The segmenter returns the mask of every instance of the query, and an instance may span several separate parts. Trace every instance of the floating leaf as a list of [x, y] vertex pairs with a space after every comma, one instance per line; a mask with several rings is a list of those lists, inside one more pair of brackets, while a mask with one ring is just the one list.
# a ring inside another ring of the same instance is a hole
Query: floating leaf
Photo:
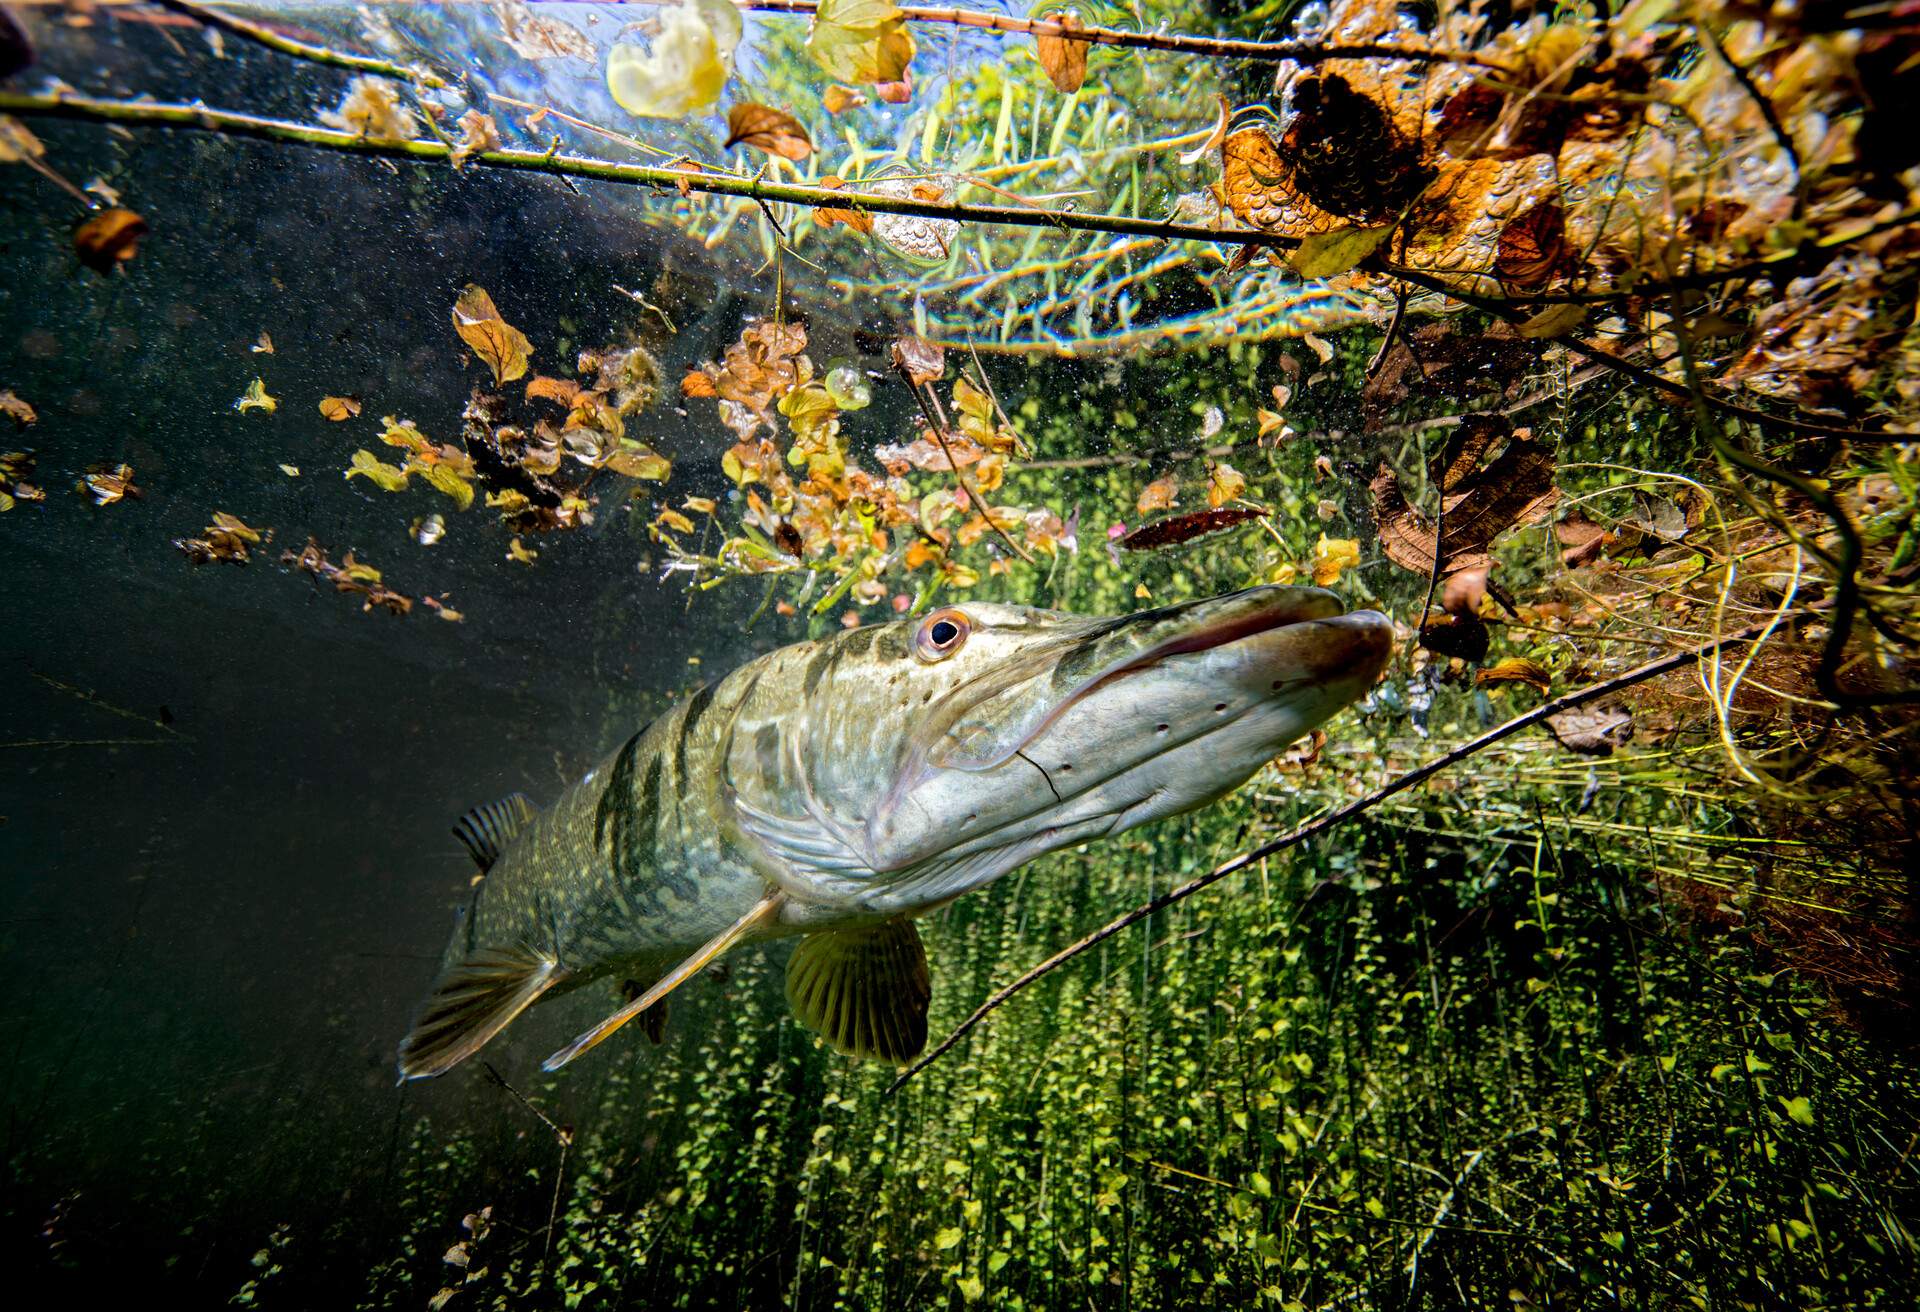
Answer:
[[1533, 660], [1522, 657], [1506, 657], [1487, 668], [1475, 672], [1475, 686], [1485, 686], [1511, 682], [1525, 683], [1545, 695], [1551, 688], [1551, 676], [1545, 668]]
[[301, 471], [297, 466], [286, 463], [281, 463], [277, 466], [283, 473], [290, 477], [299, 477]]
[[578, 382], [541, 375], [537, 375], [526, 382], [525, 391], [527, 399], [544, 399], [553, 401], [570, 408], [582, 389]]
[[578, 29], [555, 18], [537, 15], [522, 0], [493, 0], [492, 8], [501, 25], [501, 38], [520, 55], [534, 61], [573, 57], [597, 64], [597, 52], [591, 39]]
[[[1036, 33], [1035, 38], [1039, 62], [1058, 91], [1069, 95], [1079, 90], [1084, 82], [1091, 42], [1070, 36]], [[1054, 22], [1071, 34], [1083, 26], [1077, 14], [1068, 10], [1057, 15], [1043, 14], [1034, 17]]]
[[353, 454], [351, 466], [343, 475], [349, 480], [357, 476], [365, 477], [387, 492], [404, 491], [408, 484], [408, 473], [400, 468], [384, 463], [369, 451], [361, 448]]
[[820, 0], [805, 45], [817, 64], [840, 82], [864, 85], [902, 81], [916, 50], [902, 12], [887, 0]]
[[[814, 223], [821, 228], [831, 227], [838, 222], [864, 235], [874, 232], [874, 216], [864, 211], [834, 207], [817, 207], [812, 212]], [[843, 180], [834, 174], [822, 178], [819, 185], [833, 190], [844, 186]]]
[[254, 344], [250, 347], [251, 353], [272, 354], [276, 352], [270, 335], [263, 330]]
[[131, 209], [109, 208], [94, 215], [79, 226], [72, 235], [75, 251], [82, 264], [98, 273], [108, 274], [137, 255], [138, 243], [149, 231], [146, 221]]
[[77, 486], [79, 490], [90, 496], [96, 506], [110, 505], [129, 497], [138, 498], [144, 494], [132, 481], [134, 471], [130, 465], [121, 462], [116, 467], [94, 466]]
[[277, 410], [278, 400], [267, 393], [263, 379], [256, 378], [248, 387], [244, 395], [235, 401], [234, 409], [242, 414], [256, 410], [271, 414]]
[[357, 398], [342, 396], [327, 396], [322, 398], [318, 404], [319, 411], [324, 418], [332, 422], [343, 422], [358, 416], [362, 408], [361, 402]]
[[1156, 511], [1170, 509], [1176, 504], [1178, 484], [1176, 476], [1169, 474], [1154, 480], [1144, 487], [1137, 498], [1136, 509], [1142, 515]]
[[436, 462], [419, 471], [432, 486], [454, 500], [459, 510], [464, 511], [470, 507], [475, 495], [473, 484], [463, 477], [452, 466]]
[[508, 551], [508, 559], [514, 562], [531, 565], [538, 554], [537, 549], [531, 549], [526, 547], [517, 535], [510, 540]]
[[682, 4], [660, 10], [649, 46], [618, 42], [609, 51], [606, 64], [607, 87], [614, 100], [629, 113], [642, 117], [677, 119], [716, 103], [731, 72], [731, 60], [743, 29], [739, 11], [726, 0], [686, 0]]
[[822, 94], [823, 106], [828, 114], [836, 115], [848, 109], [866, 105], [868, 101], [865, 94], [855, 89], [835, 84], [828, 87]]
[[1330, 539], [1322, 534], [1316, 544], [1312, 577], [1316, 586], [1327, 587], [1337, 582], [1344, 570], [1357, 566], [1360, 561], [1360, 543], [1353, 539]]
[[1303, 279], [1328, 279], [1347, 272], [1371, 255], [1394, 230], [1393, 225], [1366, 228], [1352, 227], [1307, 235], [1286, 261]]
[[378, 569], [357, 560], [350, 550], [337, 565], [312, 537], [298, 554], [290, 550], [282, 552], [281, 563], [311, 574], [317, 579], [332, 582], [336, 591], [358, 594], [363, 598], [362, 611], [370, 611], [377, 606], [397, 616], [408, 615], [412, 606], [412, 599], [386, 586]]
[[1222, 462], [1209, 465], [1208, 494], [1209, 505], [1217, 508], [1243, 495], [1247, 485], [1246, 477], [1229, 464]]
[[496, 384], [516, 380], [526, 373], [532, 345], [521, 332], [504, 321], [488, 293], [477, 285], [468, 283], [453, 306], [452, 321], [460, 337], [493, 372]]
[[249, 560], [249, 547], [260, 545], [271, 538], [272, 530], [257, 530], [247, 525], [237, 517], [225, 512], [214, 512], [213, 520], [200, 537], [175, 539], [174, 545], [188, 556], [190, 563], [197, 565], [216, 562], [244, 564]]
[[700, 397], [716, 397], [718, 393], [713, 376], [700, 369], [692, 368], [684, 375], [681, 382], [681, 388], [683, 395], [689, 398]]
[[37, 422], [37, 413], [32, 405], [18, 396], [10, 389], [0, 390], [0, 415], [10, 419], [16, 426], [23, 427]]
[[443, 516], [437, 512], [413, 521], [412, 532], [415, 539], [422, 547], [430, 547], [443, 540], [446, 530], [446, 523]]
[[623, 438], [602, 462], [604, 467], [621, 476], [652, 481], [664, 481], [670, 476], [671, 464], [666, 458], [644, 444]]
[[751, 102], [733, 105], [728, 114], [729, 134], [722, 148], [730, 148], [737, 144], [747, 145], [771, 155], [795, 161], [803, 160], [813, 152], [813, 144], [804, 126], [793, 116], [781, 110]]

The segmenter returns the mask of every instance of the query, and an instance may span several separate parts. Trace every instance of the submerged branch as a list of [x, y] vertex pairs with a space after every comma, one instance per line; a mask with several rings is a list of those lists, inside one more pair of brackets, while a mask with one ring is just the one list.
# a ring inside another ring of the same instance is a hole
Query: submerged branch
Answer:
[[[1292, 249], [1300, 240], [1250, 229], [1222, 229], [1119, 215], [1093, 214], [1037, 207], [944, 202], [788, 183], [689, 168], [654, 167], [556, 153], [504, 149], [474, 152], [463, 163], [496, 168], [792, 204], [1021, 227], [1113, 233], [1130, 236]], [[117, 100], [69, 93], [27, 94], [0, 92], [0, 110], [12, 114], [197, 130], [419, 162], [450, 162], [454, 148], [441, 141], [378, 139], [318, 126], [192, 104]]]
[[[1210, 37], [1168, 32], [1135, 32], [1113, 27], [1070, 25], [1046, 19], [1033, 19], [961, 8], [897, 5], [900, 16], [910, 22], [952, 25], [1015, 35], [1042, 36], [1098, 44], [1271, 63], [1292, 62], [1307, 65], [1335, 59], [1380, 58], [1421, 64], [1456, 63], [1509, 72], [1504, 66], [1472, 53], [1414, 49], [1387, 43], [1358, 43], [1331, 45], [1312, 40], [1264, 41]], [[743, 11], [812, 15], [819, 9], [819, 0], [732, 0]], [[615, 0], [620, 4], [661, 5], [670, 0]]]
[[938, 1044], [902, 1072], [886, 1089], [890, 1096], [952, 1048], [993, 1011], [1034, 982], [1121, 931], [1231, 875], [1250, 868], [1262, 860], [1325, 833], [1357, 815], [1516, 734], [1557, 715], [1674, 670], [1731, 645], [1759, 639], [1771, 626], [1762, 622], [1644, 664], [1615, 677], [1547, 701], [1420, 766], [1403, 773], [1364, 796], [1268, 842], [1247, 851], [1145, 903], [1131, 909], [1044, 960], [990, 996]]

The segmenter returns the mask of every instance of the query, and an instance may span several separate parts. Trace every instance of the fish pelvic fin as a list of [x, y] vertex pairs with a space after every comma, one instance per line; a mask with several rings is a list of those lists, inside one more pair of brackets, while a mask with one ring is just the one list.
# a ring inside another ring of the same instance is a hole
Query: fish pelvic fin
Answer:
[[482, 948], [448, 967], [437, 980], [412, 1029], [402, 1041], [398, 1053], [399, 1082], [441, 1075], [471, 1056], [569, 973], [551, 954], [518, 946], [506, 948]]
[[786, 972], [786, 997], [797, 1018], [842, 1054], [900, 1064], [917, 1056], [926, 1045], [930, 986], [927, 959], [916, 926], [902, 916], [871, 928], [830, 931], [807, 936], [792, 953]]
[[505, 847], [534, 817], [536, 810], [524, 794], [516, 792], [496, 801], [470, 810], [457, 821], [451, 832], [466, 848], [483, 874], [489, 871]]
[[704, 945], [643, 993], [543, 1062], [543, 1071], [555, 1071], [603, 1041], [628, 1022], [658, 1003], [676, 988], [757, 929], [776, 920], [786, 900], [784, 893], [771, 892], [739, 919]]

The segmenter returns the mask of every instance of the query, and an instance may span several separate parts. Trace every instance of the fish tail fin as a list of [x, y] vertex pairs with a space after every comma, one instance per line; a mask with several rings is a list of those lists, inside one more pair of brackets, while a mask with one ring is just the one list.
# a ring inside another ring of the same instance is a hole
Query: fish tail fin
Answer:
[[438, 1076], [468, 1059], [567, 974], [553, 956], [523, 947], [482, 949], [459, 960], [442, 972], [413, 1026], [400, 1045], [397, 1056], [400, 1081]]

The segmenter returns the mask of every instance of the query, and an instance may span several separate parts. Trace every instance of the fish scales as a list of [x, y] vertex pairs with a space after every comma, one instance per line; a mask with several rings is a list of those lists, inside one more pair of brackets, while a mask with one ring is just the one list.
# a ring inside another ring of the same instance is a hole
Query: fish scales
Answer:
[[925, 1044], [930, 975], [915, 919], [1047, 852], [1112, 835], [1219, 798], [1372, 684], [1391, 652], [1391, 624], [1373, 611], [1349, 614], [1323, 589], [1265, 587], [1121, 617], [1088, 617], [983, 603], [844, 632], [770, 652], [693, 694], [622, 745], [541, 813], [519, 798], [476, 811], [455, 830], [486, 871], [434, 989], [399, 1052], [402, 1079], [439, 1075], [466, 1060], [540, 998], [609, 977], [639, 985], [628, 1002], [544, 1063], [556, 1070], [641, 1015], [728, 950], [745, 943], [798, 935], [787, 969], [787, 998], [797, 1017], [844, 1054], [907, 1061]]

